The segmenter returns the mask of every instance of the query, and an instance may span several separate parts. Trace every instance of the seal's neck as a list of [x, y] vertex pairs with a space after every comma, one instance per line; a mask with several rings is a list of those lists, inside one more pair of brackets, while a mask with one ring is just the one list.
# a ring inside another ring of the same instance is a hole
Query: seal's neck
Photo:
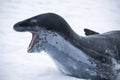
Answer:
[[[49, 53], [50, 49], [51, 51], [50, 46], [56, 47], [58, 50], [65, 52], [63, 51], [67, 51], [64, 49], [72, 50], [72, 48], [70, 46], [80, 49], [80, 47], [81, 47], [83, 42], [85, 41], [81, 39], [83, 39], [83, 38], [75, 33], [76, 32], [72, 31], [68, 34], [67, 35], [54, 32], [55, 31], [49, 31], [44, 29], [40, 29], [42, 30], [38, 32], [40, 32], [39, 35], [39, 46], [45, 48]], [[48, 46], [49, 44], [49, 48]]]
[[[68, 42], [69, 40], [69, 43], [73, 45], [75, 47], [81, 49], [82, 46], [83, 48], [84, 44], [85, 43], [86, 43], [85, 37], [83, 37], [79, 35], [71, 29], [71, 31], [68, 36], [64, 37], [63, 38], [67, 40]], [[64, 36], [65, 36], [65, 35], [64, 34]], [[66, 37], [67, 37], [67, 38], [66, 39]]]

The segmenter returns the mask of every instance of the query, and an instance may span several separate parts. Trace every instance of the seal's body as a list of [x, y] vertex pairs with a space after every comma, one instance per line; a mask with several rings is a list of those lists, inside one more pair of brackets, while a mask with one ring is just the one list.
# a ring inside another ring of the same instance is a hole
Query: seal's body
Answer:
[[14, 29], [17, 31], [23, 32], [24, 31], [28, 31], [32, 33], [32, 39], [28, 49], [28, 52], [32, 53], [33, 52], [39, 52], [43, 50], [47, 52], [52, 58], [60, 70], [64, 73], [68, 75], [76, 77], [89, 79], [96, 80], [113, 80], [117, 79], [118, 73], [120, 69], [120, 68], [116, 67], [117, 63], [118, 65], [120, 61], [120, 31], [113, 31], [101, 34], [98, 33], [93, 31], [86, 31], [88, 32], [86, 37], [80, 36], [75, 33], [70, 27], [64, 19], [58, 15], [51, 13], [45, 13], [47, 14], [42, 14], [31, 18], [20, 22], [16, 24], [15, 23]]

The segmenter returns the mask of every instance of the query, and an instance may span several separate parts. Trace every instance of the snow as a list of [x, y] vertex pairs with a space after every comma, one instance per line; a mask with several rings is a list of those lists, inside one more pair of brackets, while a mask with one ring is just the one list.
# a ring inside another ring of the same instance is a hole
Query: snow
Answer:
[[[84, 35], [83, 33], [83, 29], [86, 28], [92, 29], [101, 33], [106, 32], [112, 30], [119, 30], [120, 28], [120, 1], [118, 0], [1, 0], [0, 5], [0, 55], [0, 80], [57, 80], [83, 80], [76, 78], [67, 76], [61, 73], [56, 67], [56, 66], [48, 55], [43, 52], [34, 54], [31, 54], [27, 53], [27, 48], [29, 44], [31, 38], [31, 34], [29, 33], [19, 33], [14, 31], [13, 29], [13, 25], [17, 22], [42, 13], [53, 12], [58, 14], [65, 18], [74, 30], [76, 32], [80, 35]], [[119, 67], [120, 67], [120, 66], [116, 66]]]

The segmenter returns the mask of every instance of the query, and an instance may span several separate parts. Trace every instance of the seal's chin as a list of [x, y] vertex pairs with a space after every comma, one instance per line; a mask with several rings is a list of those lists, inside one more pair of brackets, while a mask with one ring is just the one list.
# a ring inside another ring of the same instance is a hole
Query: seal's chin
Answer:
[[32, 47], [34, 46], [37, 36], [37, 34], [36, 33], [32, 33], [32, 38], [27, 51], [30, 53], [32, 53]]

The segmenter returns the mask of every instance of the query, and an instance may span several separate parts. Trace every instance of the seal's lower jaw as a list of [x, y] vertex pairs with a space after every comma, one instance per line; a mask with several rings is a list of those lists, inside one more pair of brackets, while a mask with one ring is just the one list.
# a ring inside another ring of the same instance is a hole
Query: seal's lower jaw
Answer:
[[32, 38], [27, 51], [29, 53], [33, 53], [34, 52], [33, 49], [32, 49], [35, 43], [37, 38], [37, 34], [36, 33], [32, 33]]

